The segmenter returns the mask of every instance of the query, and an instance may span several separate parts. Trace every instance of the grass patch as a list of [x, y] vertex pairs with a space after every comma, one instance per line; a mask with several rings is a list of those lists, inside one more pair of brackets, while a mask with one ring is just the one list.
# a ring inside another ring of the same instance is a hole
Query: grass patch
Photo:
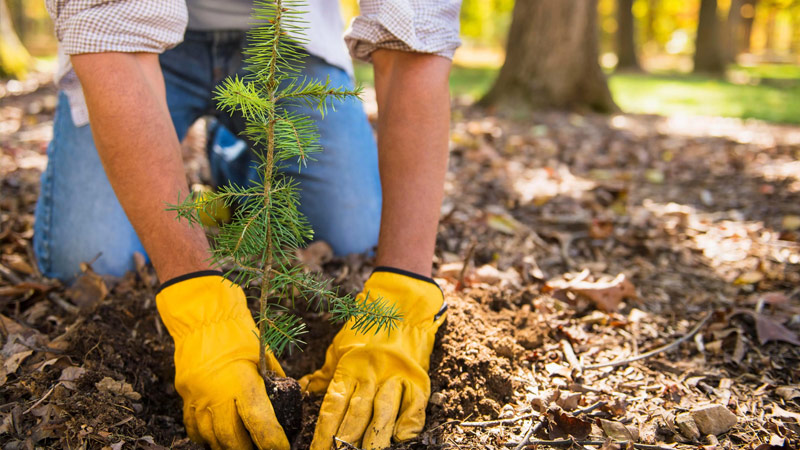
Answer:
[[[681, 114], [732, 117], [746, 119], [751, 118], [774, 122], [800, 124], [800, 66], [788, 65], [766, 64], [752, 67], [732, 66], [731, 73], [745, 73], [751, 84], [736, 84], [725, 80], [696, 75], [678, 74], [612, 74], [609, 78], [609, 85], [615, 100], [625, 112], [666, 115]], [[499, 69], [491, 67], [472, 67], [454, 66], [451, 75], [450, 83], [452, 96], [467, 96], [474, 100], [479, 99], [490, 87]], [[367, 64], [360, 63], [355, 65], [356, 79], [369, 85], [373, 83], [372, 68]]]
[[[489, 67], [467, 67], [454, 65], [451, 71], [450, 82], [451, 93], [454, 97], [461, 96], [467, 96], [476, 101], [490, 88], [498, 72], [499, 68]], [[356, 79], [360, 82], [370, 86], [374, 85], [374, 75], [371, 65], [364, 63], [356, 62], [354, 66]]]
[[610, 76], [609, 82], [613, 95], [619, 106], [626, 112], [668, 115], [681, 114], [734, 117], [745, 119], [752, 118], [774, 122], [791, 123], [800, 123], [800, 83], [796, 83], [792, 86], [774, 86], [769, 84], [745, 85], [735, 84], [724, 80], [694, 75], [667, 75], [619, 74]]

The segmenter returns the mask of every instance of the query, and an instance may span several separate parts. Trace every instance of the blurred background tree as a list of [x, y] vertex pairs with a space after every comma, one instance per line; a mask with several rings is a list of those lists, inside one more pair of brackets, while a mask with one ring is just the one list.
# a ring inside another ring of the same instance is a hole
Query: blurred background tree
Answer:
[[19, 39], [11, 21], [11, 16], [5, 0], [0, 0], [0, 76], [11, 76], [19, 78], [25, 75], [32, 62], [32, 58], [25, 47]]
[[724, 73], [726, 65], [726, 56], [727, 52], [722, 47], [720, 22], [718, 15], [717, 0], [701, 0], [699, 14], [696, 36], [695, 51], [693, 60], [694, 66], [694, 72], [714, 74], [720, 74]]
[[539, 108], [549, 107], [577, 109], [587, 108], [601, 112], [611, 112], [617, 109], [607, 85], [606, 78], [599, 64], [597, 37], [597, 10], [595, 0], [552, 1], [548, 0], [523, 0], [516, 3], [507, 43], [506, 59], [491, 89], [481, 101], [482, 105], [517, 109], [530, 107]]
[[[461, 19], [463, 45], [456, 55], [451, 83], [454, 96], [468, 103], [485, 97], [498, 105], [504, 88], [506, 99], [518, 100], [527, 107], [560, 107], [605, 109], [610, 103], [599, 94], [603, 89], [588, 86], [603, 86], [603, 72], [614, 101], [623, 111], [664, 114], [680, 113], [755, 118], [783, 122], [800, 123], [800, 0], [559, 0], [562, 10], [588, 11], [580, 16], [592, 20], [552, 20], [537, 33], [532, 25], [539, 19], [538, 0], [519, 0], [515, 11], [515, 0], [463, 0]], [[43, 1], [1, 0], [5, 8], [0, 15], [3, 49], [14, 46], [14, 34], [33, 57], [24, 64], [26, 69], [52, 70], [55, 52], [55, 43]], [[6, 76], [23, 76], [10, 59], [0, 54], [0, 72]], [[340, 0], [346, 22], [358, 12], [358, 0]], [[356, 76], [367, 83], [371, 82], [371, 68], [357, 63]], [[572, 74], [567, 67], [585, 74], [587, 81], [566, 83]], [[526, 96], [516, 98], [510, 93], [524, 85], [529, 86]], [[581, 44], [559, 41], [558, 36], [580, 40]], [[504, 86], [503, 81], [513, 80], [513, 86]]]
[[52, 60], [55, 56], [56, 44], [48, 14], [46, 10], [44, 1], [0, 0], [0, 77], [9, 77], [22, 78], [30, 70], [35, 68], [37, 61], [34, 57]]
[[635, 26], [635, 21], [633, 9], [634, 0], [618, 0], [616, 17], [618, 22], [616, 37], [617, 70], [621, 70], [636, 71], [640, 70], [636, 49]]

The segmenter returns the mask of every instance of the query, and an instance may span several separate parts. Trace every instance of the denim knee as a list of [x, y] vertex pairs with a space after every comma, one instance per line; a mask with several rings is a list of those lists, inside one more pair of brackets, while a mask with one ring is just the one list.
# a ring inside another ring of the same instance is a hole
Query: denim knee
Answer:
[[69, 281], [79, 274], [81, 262], [91, 262], [92, 267], [97, 273], [119, 276], [134, 268], [133, 253], [139, 252], [144, 254], [144, 250], [115, 195], [111, 187], [97, 153], [89, 126], [76, 127], [72, 120], [66, 96], [62, 92], [59, 96], [54, 122], [53, 138], [47, 150], [48, 164], [41, 177], [41, 188], [35, 211], [34, 238], [34, 250], [40, 269], [45, 276]]

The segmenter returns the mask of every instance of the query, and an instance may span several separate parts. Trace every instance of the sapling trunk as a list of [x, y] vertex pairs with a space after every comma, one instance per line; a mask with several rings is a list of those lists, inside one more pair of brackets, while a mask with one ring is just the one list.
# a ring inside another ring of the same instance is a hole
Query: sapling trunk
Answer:
[[[248, 76], [227, 78], [217, 89], [214, 96], [220, 109], [243, 117], [247, 125], [242, 134], [249, 139], [258, 160], [259, 178], [247, 187], [232, 185], [222, 186], [218, 191], [185, 198], [169, 208], [191, 224], [200, 224], [199, 212], [210, 214], [222, 204], [236, 210], [230, 223], [220, 223], [218, 233], [212, 237], [212, 262], [226, 271], [226, 276], [244, 287], [258, 287], [258, 336], [261, 342], [258, 367], [281, 423], [288, 435], [292, 428], [299, 425], [299, 409], [290, 408], [301, 404], [301, 394], [296, 382], [273, 377], [269, 370], [267, 350], [278, 356], [289, 349], [303, 345], [299, 337], [306, 332], [305, 324], [290, 311], [297, 296], [307, 301], [308, 307], [327, 309], [333, 321], [350, 321], [347, 325], [359, 332], [393, 329], [400, 317], [395, 307], [385, 299], [365, 297], [357, 299], [350, 295], [339, 295], [329, 282], [303, 270], [295, 256], [295, 251], [314, 236], [307, 219], [298, 211], [299, 189], [298, 183], [281, 171], [290, 162], [296, 163], [299, 171], [321, 150], [315, 124], [308, 116], [291, 111], [290, 107], [315, 108], [323, 116], [338, 102], [360, 97], [361, 90], [330, 86], [330, 81], [310, 80], [300, 76], [306, 54], [299, 45], [305, 42], [302, 16], [305, 3], [301, 0], [256, 0], [252, 18], [256, 24], [249, 33], [249, 45], [245, 50]], [[377, 216], [363, 220], [380, 220]]]

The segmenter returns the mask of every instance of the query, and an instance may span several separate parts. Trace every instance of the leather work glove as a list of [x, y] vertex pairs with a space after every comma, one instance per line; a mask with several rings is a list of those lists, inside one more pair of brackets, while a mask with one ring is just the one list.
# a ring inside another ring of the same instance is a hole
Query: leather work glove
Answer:
[[[267, 395], [263, 379], [258, 372], [259, 340], [255, 334], [256, 326], [241, 288], [222, 277], [218, 271], [204, 271], [185, 275], [164, 283], [156, 297], [157, 307], [164, 323], [175, 342], [175, 387], [183, 400], [183, 417], [187, 433], [193, 441], [210, 445], [212, 449], [251, 449], [254, 443], [260, 450], [272, 449], [289, 450], [290, 446]], [[270, 352], [269, 366], [278, 376], [284, 376], [283, 370]]]
[[328, 349], [323, 368], [299, 380], [302, 389], [312, 393], [325, 393], [311, 448], [313, 450], [327, 450], [331, 448], [334, 436], [353, 445], [366, 449], [379, 449], [389, 447], [392, 439], [400, 441], [415, 437], [422, 431], [425, 421], [425, 412], [430, 394], [429, 363], [436, 332], [444, 320], [445, 305], [442, 292], [432, 279], [396, 269], [379, 267], [371, 275], [357, 299], [362, 301], [365, 295], [370, 299], [382, 298], [389, 304], [394, 303], [403, 317], [392, 331], [358, 333], [352, 329], [353, 318], [341, 329]]

